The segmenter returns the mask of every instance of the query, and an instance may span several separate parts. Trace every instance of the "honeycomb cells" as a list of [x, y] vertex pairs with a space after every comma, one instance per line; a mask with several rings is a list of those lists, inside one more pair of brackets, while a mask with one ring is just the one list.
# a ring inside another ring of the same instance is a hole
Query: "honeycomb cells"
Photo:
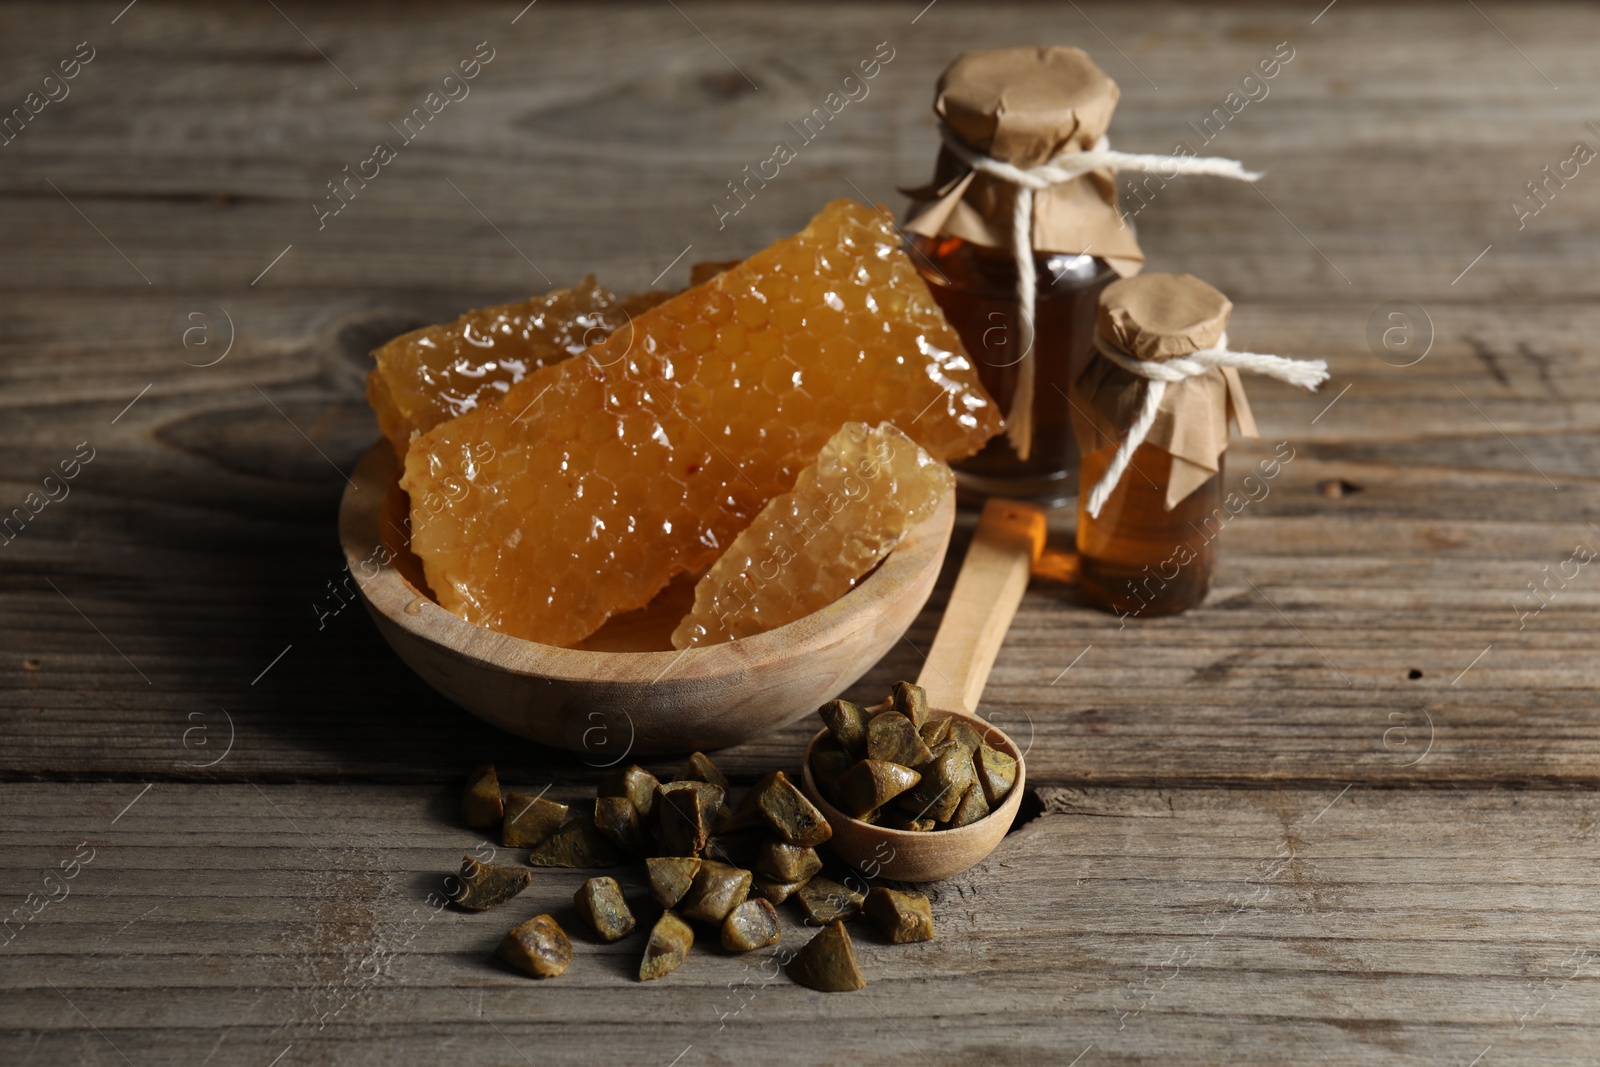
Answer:
[[584, 358], [546, 365], [512, 386], [499, 404], [479, 406], [413, 440], [402, 482], [412, 501], [412, 545], [442, 606], [468, 620], [509, 634], [554, 645], [570, 645], [594, 631], [612, 615], [644, 606], [677, 573], [706, 569], [769, 500], [793, 488], [797, 476], [844, 422], [894, 423], [937, 460], [966, 457], [997, 432], [1001, 422], [957, 336], [941, 314], [883, 216], [846, 200], [831, 203], [802, 231], [634, 319], [632, 327], [592, 347]]
[[437, 424], [500, 398], [513, 384], [542, 367], [574, 356], [628, 323], [632, 317], [672, 296], [662, 291], [620, 297], [598, 284], [591, 274], [573, 288], [556, 290], [524, 301], [469, 311], [451, 323], [425, 327], [393, 339], [373, 352], [377, 364], [368, 377], [368, 399], [377, 414], [381, 430], [403, 459], [413, 432], [425, 432]]
[[955, 484], [952, 472], [889, 422], [874, 428], [853, 421], [844, 425], [824, 446], [814, 464], [802, 470], [792, 491], [773, 497], [696, 585], [694, 607], [673, 633], [673, 646], [679, 649], [747, 637], [792, 622], [839, 599], [898, 544], [910, 528], [930, 517]]

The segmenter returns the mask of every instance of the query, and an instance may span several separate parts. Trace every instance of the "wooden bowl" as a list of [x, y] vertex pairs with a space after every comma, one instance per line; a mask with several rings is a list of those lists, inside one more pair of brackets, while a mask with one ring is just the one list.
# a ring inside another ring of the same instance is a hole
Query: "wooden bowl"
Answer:
[[648, 608], [614, 619], [580, 648], [555, 647], [505, 635], [456, 617], [434, 602], [406, 536], [408, 506], [390, 444], [380, 440], [361, 459], [342, 498], [339, 525], [342, 547], [370, 614], [387, 642], [425, 682], [454, 702], [502, 729], [535, 741], [580, 752], [590, 765], [611, 766], [627, 758], [721, 748], [742, 742], [795, 721], [855, 682], [899, 640], [927, 601], [944, 560], [955, 516], [954, 492], [865, 579], [841, 599], [793, 623], [735, 642], [673, 651], [666, 637], [692, 601], [692, 586], [680, 581]]
[[806, 748], [802, 789], [823, 814], [834, 831], [827, 844], [841, 860], [870, 879], [916, 882], [938, 881], [962, 873], [988, 856], [1007, 834], [1018, 812], [1027, 782], [1023, 753], [1007, 734], [975, 715], [930, 708], [930, 718], [952, 717], [965, 720], [980, 730], [988, 743], [1017, 760], [1017, 779], [999, 807], [979, 821], [960, 828], [923, 832], [896, 830], [859, 821], [838, 810], [823, 796], [814, 779], [810, 760], [816, 745], [829, 735], [826, 729], [818, 732]]

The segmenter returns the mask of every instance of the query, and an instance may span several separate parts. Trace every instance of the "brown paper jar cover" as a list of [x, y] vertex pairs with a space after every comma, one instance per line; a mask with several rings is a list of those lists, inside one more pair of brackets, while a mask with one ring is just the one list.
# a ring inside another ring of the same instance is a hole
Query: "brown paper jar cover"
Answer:
[[[1194, 276], [1152, 273], [1116, 280], [1101, 293], [1096, 330], [1101, 339], [1135, 359], [1158, 362], [1182, 357], [1217, 344], [1225, 332], [1233, 305], [1222, 293]], [[1197, 376], [1168, 384], [1145, 442], [1174, 456], [1164, 504], [1168, 511], [1220, 470], [1220, 457], [1228, 445], [1230, 422], [1237, 422], [1242, 436], [1258, 436], [1239, 373], [1234, 368], [1212, 368]], [[1121, 442], [1138, 413], [1148, 380], [1133, 374], [1095, 352], [1072, 387], [1073, 401], [1086, 417], [1073, 420], [1080, 450], [1084, 455]]]
[[[1037, 166], [1064, 152], [1088, 150], [1106, 133], [1120, 95], [1117, 85], [1081, 49], [1051, 46], [996, 49], [963, 53], [945, 70], [938, 83], [934, 109], [946, 129], [970, 149], [1025, 169]], [[1113, 172], [1100, 170], [1035, 193], [1032, 242], [1036, 252], [1067, 254], [1091, 253], [1107, 261], [1120, 276], [1136, 273], [1145, 262], [1134, 233], [1121, 218]], [[956, 237], [984, 246], [1010, 249], [1015, 187], [1006, 181], [969, 170], [948, 148], [941, 148], [931, 184], [905, 192], [915, 201], [905, 230], [928, 237]]]

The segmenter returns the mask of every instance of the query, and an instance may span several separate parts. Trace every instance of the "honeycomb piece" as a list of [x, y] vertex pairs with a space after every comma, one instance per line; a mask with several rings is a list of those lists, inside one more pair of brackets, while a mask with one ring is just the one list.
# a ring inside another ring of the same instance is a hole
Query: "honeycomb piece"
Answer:
[[580, 358], [544, 367], [515, 384], [499, 404], [477, 407], [413, 440], [402, 481], [412, 500], [412, 545], [442, 606], [472, 622], [527, 639], [562, 646], [581, 640], [613, 614], [642, 607], [677, 574], [707, 568], [771, 498], [787, 490], [844, 421], [893, 422], [938, 460], [969, 456], [999, 430], [1001, 419], [964, 350], [882, 216], [850, 201], [835, 201], [798, 234], [635, 318], [629, 337], [612, 336]]
[[888, 422], [872, 429], [861, 423], [847, 423], [825, 444], [815, 463], [801, 472], [792, 491], [772, 498], [696, 586], [694, 607], [674, 631], [671, 642], [679, 649], [747, 637], [794, 621], [833, 602], [849, 590], [900, 542], [910, 528], [929, 517], [955, 485], [950, 469]]
[[469, 311], [451, 323], [425, 327], [394, 338], [373, 352], [377, 364], [368, 377], [368, 399], [377, 414], [380, 428], [403, 460], [413, 432], [424, 432], [441, 422], [500, 398], [510, 386], [543, 366], [569, 358], [610, 335], [637, 315], [669, 298], [673, 293], [653, 292], [620, 297], [599, 285], [591, 274], [571, 289], [558, 289], [524, 301]]
[[704, 261], [693, 264], [691, 268], [690, 279], [691, 286], [702, 284], [725, 270], [737, 265], [742, 261], [736, 260], [729, 261]]

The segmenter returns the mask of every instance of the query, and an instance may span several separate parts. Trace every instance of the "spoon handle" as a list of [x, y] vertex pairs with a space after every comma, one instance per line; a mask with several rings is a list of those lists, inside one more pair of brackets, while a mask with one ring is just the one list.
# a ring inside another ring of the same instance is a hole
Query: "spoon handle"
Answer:
[[951, 594], [950, 600], [917, 683], [925, 689], [930, 707], [974, 714], [989, 674], [1045, 542], [1046, 522], [1044, 511], [1030, 504], [991, 497], [986, 503]]

